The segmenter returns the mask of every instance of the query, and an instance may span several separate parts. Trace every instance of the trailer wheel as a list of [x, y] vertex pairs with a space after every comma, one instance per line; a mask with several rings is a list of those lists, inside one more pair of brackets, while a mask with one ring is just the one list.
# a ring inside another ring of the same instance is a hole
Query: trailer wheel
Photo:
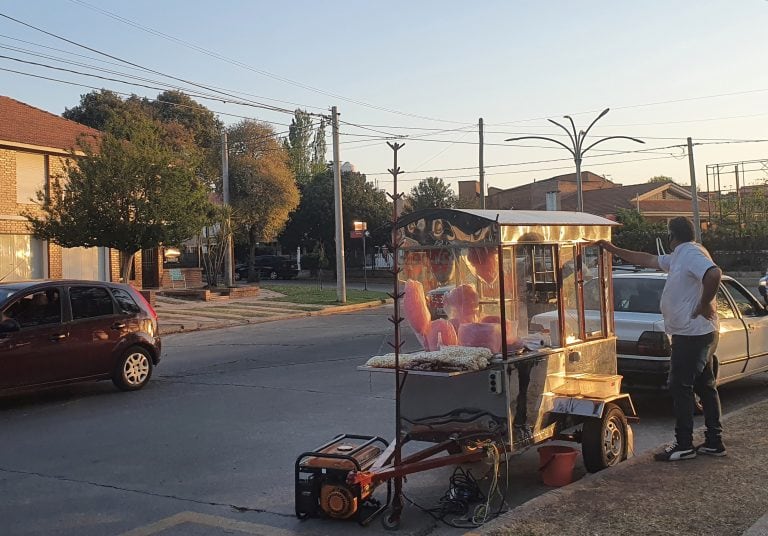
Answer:
[[594, 418], [585, 420], [583, 424], [582, 437], [582, 454], [585, 466], [588, 471], [593, 473], [612, 466], [616, 465], [627, 458], [628, 442], [627, 420], [621, 408], [615, 404], [610, 403], [606, 405], [601, 419]]
[[400, 515], [395, 516], [391, 509], [387, 509], [384, 513], [381, 519], [381, 522], [384, 529], [390, 531], [394, 531], [399, 530], [400, 524]]

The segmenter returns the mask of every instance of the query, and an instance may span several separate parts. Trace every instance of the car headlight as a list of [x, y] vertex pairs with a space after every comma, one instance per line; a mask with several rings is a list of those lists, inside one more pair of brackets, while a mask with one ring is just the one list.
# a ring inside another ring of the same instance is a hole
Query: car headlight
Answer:
[[759, 286], [765, 287], [767, 284], [766, 278], [765, 280], [764, 278], [759, 280]]

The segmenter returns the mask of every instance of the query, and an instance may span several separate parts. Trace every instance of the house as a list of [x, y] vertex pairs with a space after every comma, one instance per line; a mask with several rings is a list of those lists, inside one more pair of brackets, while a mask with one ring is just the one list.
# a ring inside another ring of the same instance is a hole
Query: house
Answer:
[[[619, 209], [631, 209], [639, 211], [648, 220], [665, 222], [674, 217], [681, 215], [693, 219], [692, 196], [690, 190], [673, 182], [659, 183], [646, 183], [623, 186], [591, 172], [583, 172], [582, 186], [584, 211], [615, 220]], [[576, 173], [558, 176], [508, 189], [489, 188], [485, 206], [490, 209], [549, 210], [576, 211], [577, 207]], [[706, 196], [699, 193], [699, 210], [703, 222], [708, 219], [709, 207]], [[464, 181], [464, 192], [472, 192], [473, 186], [478, 181]]]
[[[52, 278], [65, 278], [118, 281], [120, 266], [119, 252], [105, 248], [62, 248], [58, 245], [41, 241], [32, 236], [24, 212], [37, 209], [35, 198], [37, 190], [47, 190], [52, 180], [64, 175], [66, 164], [80, 136], [100, 138], [99, 131], [4, 96], [0, 96], [0, 281]], [[132, 282], [140, 287], [142, 279], [142, 260], [139, 253], [135, 259]]]

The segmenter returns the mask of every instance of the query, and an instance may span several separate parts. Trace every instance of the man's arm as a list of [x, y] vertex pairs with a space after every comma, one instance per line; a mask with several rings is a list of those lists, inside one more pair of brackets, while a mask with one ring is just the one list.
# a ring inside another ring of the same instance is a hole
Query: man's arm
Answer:
[[692, 319], [698, 316], [702, 316], [711, 320], [716, 319], [716, 309], [713, 302], [721, 280], [722, 272], [718, 266], [713, 266], [706, 271], [702, 280], [702, 292], [700, 302], [692, 314]]
[[619, 257], [625, 261], [638, 266], [650, 268], [659, 269], [658, 257], [648, 253], [623, 249], [618, 247], [606, 240], [598, 240], [597, 244], [613, 254]]

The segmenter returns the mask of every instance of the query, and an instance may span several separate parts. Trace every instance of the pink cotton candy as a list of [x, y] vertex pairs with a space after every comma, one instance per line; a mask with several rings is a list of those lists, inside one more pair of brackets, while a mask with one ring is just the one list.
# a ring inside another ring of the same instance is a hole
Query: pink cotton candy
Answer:
[[[514, 352], [522, 348], [523, 344], [517, 333], [518, 323], [516, 320], [506, 320], [506, 329], [507, 351]], [[498, 324], [500, 325], [501, 321], [500, 316], [494, 315], [489, 315], [481, 318], [481, 323]]]
[[470, 248], [468, 252], [468, 258], [469, 262], [475, 270], [475, 274], [487, 284], [492, 284], [497, 280], [499, 267], [498, 251], [494, 248], [490, 247], [484, 248]]
[[403, 306], [403, 314], [413, 330], [419, 335], [426, 336], [429, 330], [431, 317], [425, 297], [423, 286], [419, 281], [410, 279], [406, 281], [402, 306]]
[[458, 319], [460, 323], [475, 322], [479, 307], [479, 297], [477, 291], [470, 285], [466, 284], [458, 286], [452, 290], [445, 296], [444, 307], [446, 313], [450, 319]]
[[466, 323], [460, 325], [458, 332], [458, 340], [460, 346], [480, 347], [488, 348], [491, 352], [496, 353], [501, 352], [501, 328], [499, 324], [491, 323]]
[[430, 329], [426, 339], [426, 350], [431, 351], [438, 350], [442, 346], [454, 346], [458, 344], [458, 338], [453, 324], [448, 319], [438, 319], [431, 322]]

